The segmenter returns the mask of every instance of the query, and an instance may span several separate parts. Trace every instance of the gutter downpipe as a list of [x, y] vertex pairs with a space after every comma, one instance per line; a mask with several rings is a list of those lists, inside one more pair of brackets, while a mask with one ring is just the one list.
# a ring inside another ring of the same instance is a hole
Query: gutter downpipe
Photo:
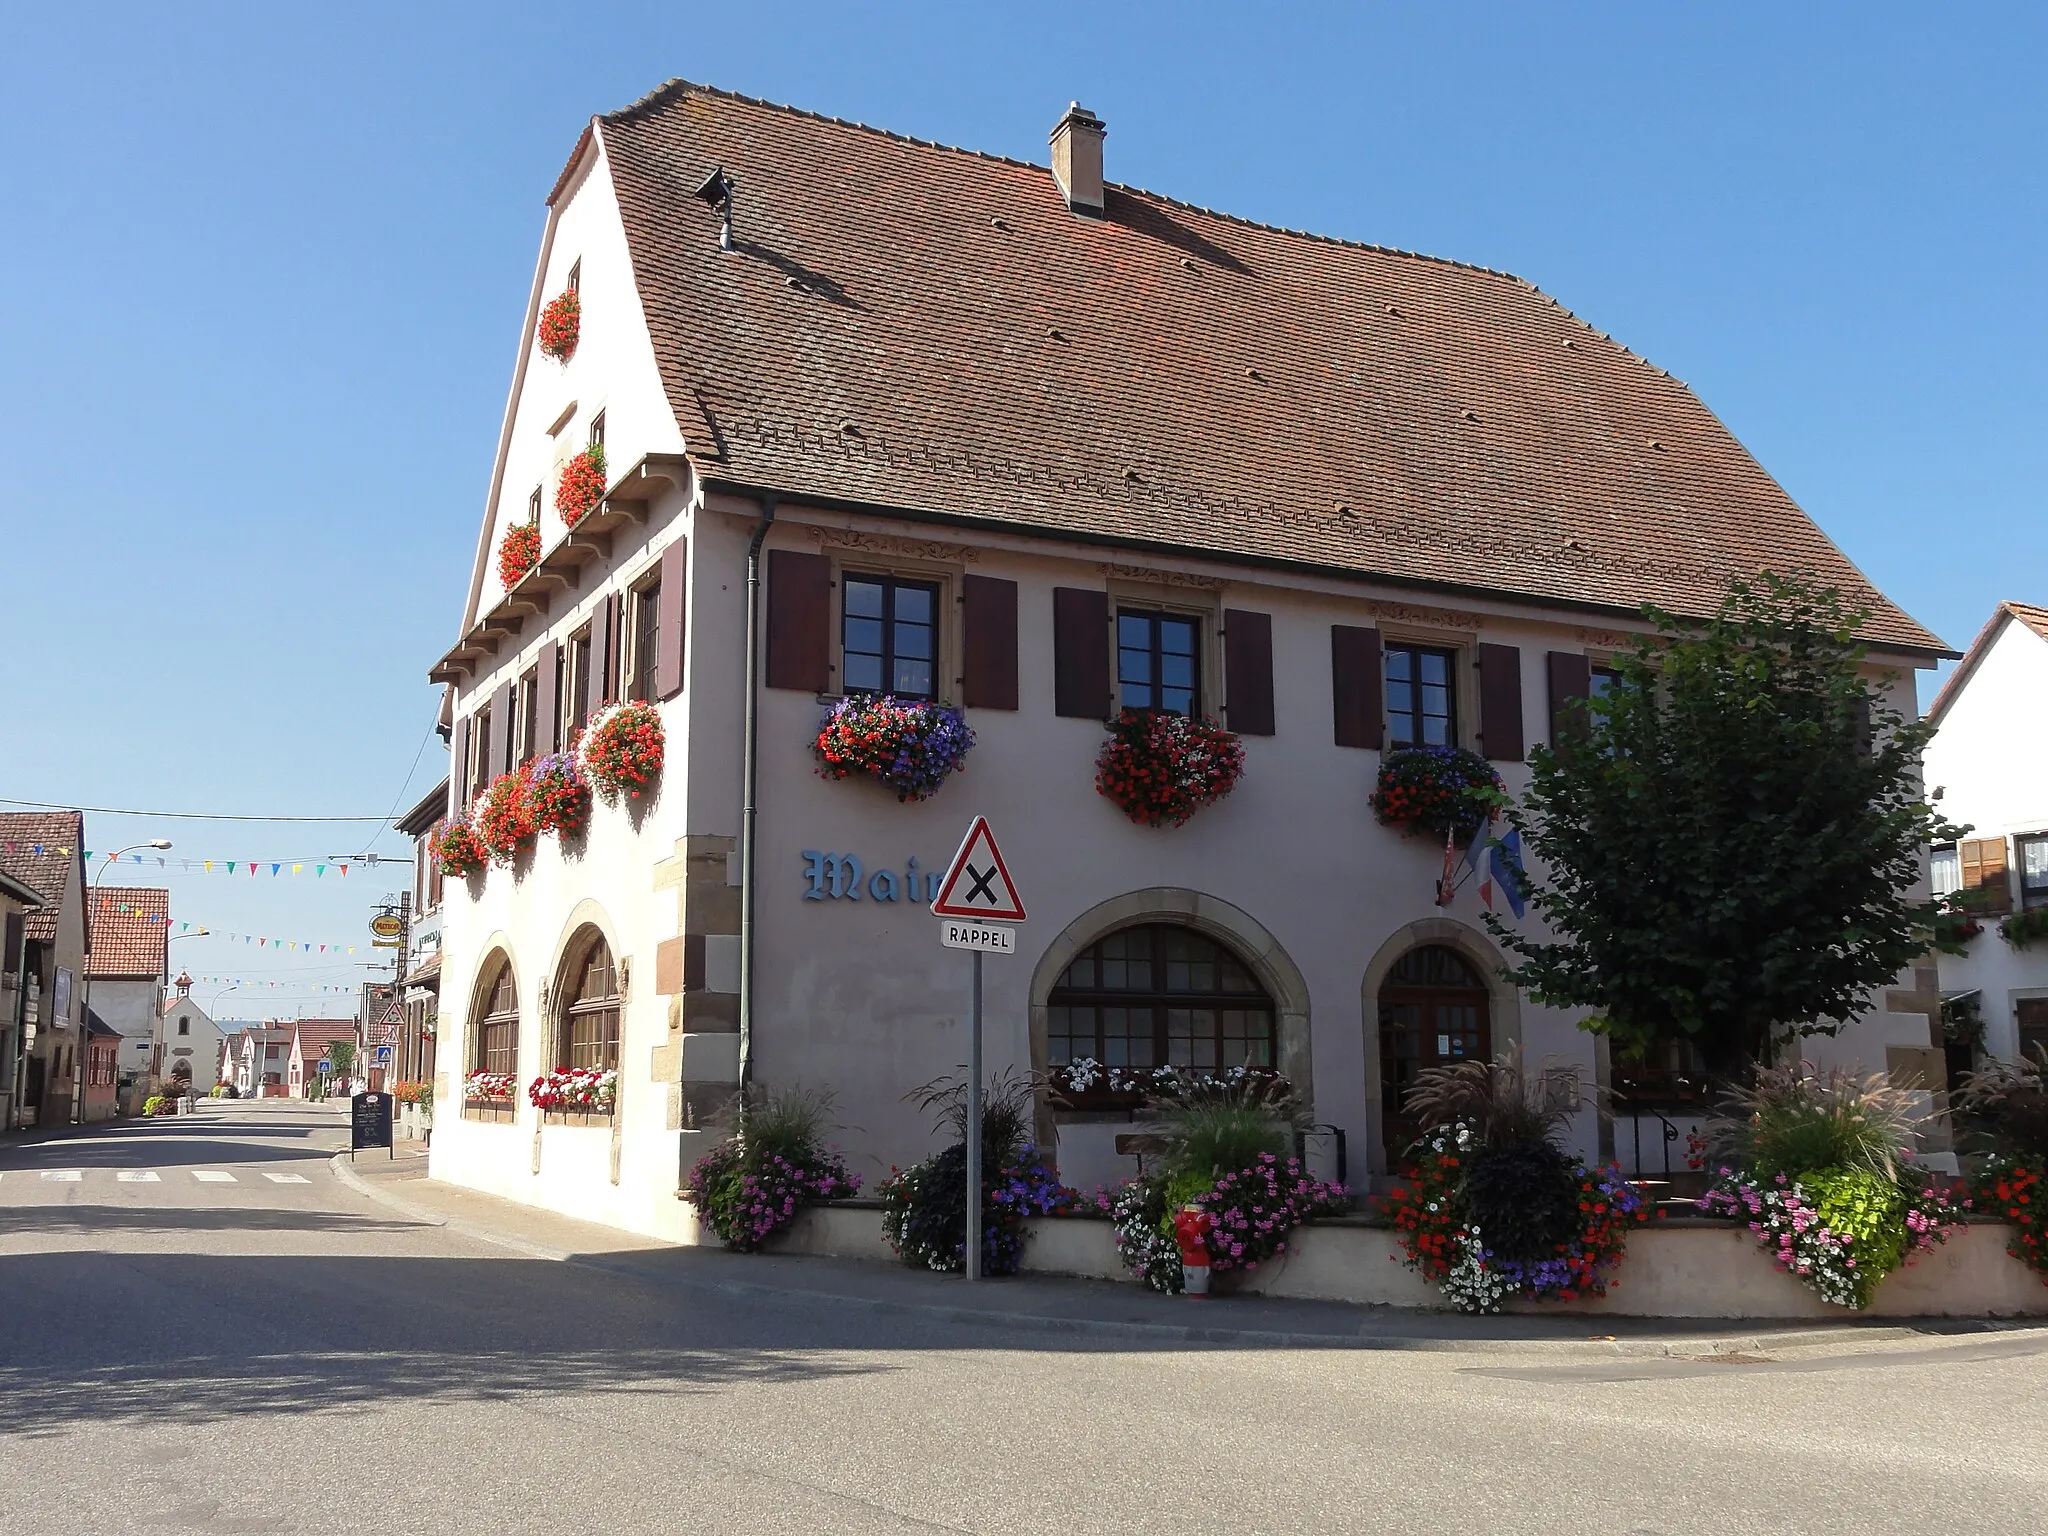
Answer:
[[751, 1054], [755, 964], [756, 832], [758, 815], [758, 702], [760, 683], [760, 587], [762, 547], [775, 517], [776, 501], [771, 493], [760, 494], [762, 515], [752, 534], [747, 557], [747, 587], [742, 816], [741, 843], [740, 986], [738, 1009], [738, 1075], [742, 1106], [751, 1077]]

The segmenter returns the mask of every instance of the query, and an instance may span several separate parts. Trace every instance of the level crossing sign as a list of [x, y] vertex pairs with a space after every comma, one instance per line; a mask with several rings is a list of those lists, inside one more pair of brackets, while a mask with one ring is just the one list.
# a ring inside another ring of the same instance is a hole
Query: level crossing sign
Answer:
[[931, 907], [934, 916], [992, 922], [1022, 923], [1027, 914], [986, 818], [977, 815], [951, 863]]

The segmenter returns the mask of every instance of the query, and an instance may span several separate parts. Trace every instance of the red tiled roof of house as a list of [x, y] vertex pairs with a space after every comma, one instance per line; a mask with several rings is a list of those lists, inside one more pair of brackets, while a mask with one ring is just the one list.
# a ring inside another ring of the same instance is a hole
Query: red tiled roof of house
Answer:
[[1960, 692], [1997, 635], [2008, 620], [2018, 622], [2044, 640], [2048, 640], [2048, 608], [2006, 600], [1999, 604], [1942, 685], [1926, 713], [1926, 717], [1938, 721]]
[[325, 1054], [330, 1045], [337, 1042], [354, 1045], [357, 1025], [355, 1019], [309, 1019], [296, 1022], [292, 1032], [293, 1052], [308, 1060], [314, 1060]]
[[67, 879], [77, 871], [82, 882], [84, 830], [82, 813], [70, 811], [0, 811], [0, 867], [35, 890], [45, 905], [24, 915], [24, 931], [31, 940], [48, 941], [55, 937]]
[[[1545, 603], [1632, 611], [1647, 600], [1693, 615], [1715, 609], [1731, 576], [1805, 568], [1869, 611], [1865, 637], [1909, 650], [1940, 651], [1941, 641], [1880, 594], [1688, 388], [1514, 276], [1443, 259], [1274, 228], [1112, 184], [1101, 221], [1070, 213], [1046, 167], [940, 146], [676, 80], [596, 124], [612, 169], [642, 302], [671, 406], [706, 483], [1122, 545], [1142, 544], [1288, 568], [1320, 568], [1435, 590], [1498, 591]], [[717, 217], [691, 194], [717, 164], [737, 178], [736, 251], [717, 249]]]
[[87, 967], [94, 976], [163, 976], [167, 970], [169, 926], [169, 890], [161, 888], [101, 886], [91, 893], [92, 945]]

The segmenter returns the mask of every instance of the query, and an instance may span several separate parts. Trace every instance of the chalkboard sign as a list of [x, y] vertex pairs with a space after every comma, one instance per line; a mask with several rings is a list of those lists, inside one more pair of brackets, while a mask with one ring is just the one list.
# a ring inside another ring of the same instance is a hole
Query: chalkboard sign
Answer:
[[378, 1092], [356, 1093], [351, 1100], [351, 1155], [361, 1149], [379, 1147], [393, 1149], [393, 1100], [390, 1094]]

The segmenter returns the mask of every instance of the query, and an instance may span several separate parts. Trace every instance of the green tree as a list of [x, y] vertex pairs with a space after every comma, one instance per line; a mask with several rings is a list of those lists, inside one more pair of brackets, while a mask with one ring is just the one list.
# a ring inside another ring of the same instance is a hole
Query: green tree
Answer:
[[1611, 1035], [1626, 1054], [1681, 1036], [1697, 1042], [1712, 1075], [1730, 1079], [1789, 1039], [1836, 1031], [1931, 943], [1933, 904], [1912, 899], [1926, 845], [1957, 832], [1923, 799], [1918, 761], [1931, 729], [1888, 706], [1881, 685], [1865, 676], [1858, 615], [1845, 613], [1836, 592], [1766, 575], [1755, 585], [1736, 582], [1712, 621], [1684, 620], [1647, 608], [1659, 631], [1616, 660], [1611, 685], [1592, 701], [1558, 750], [1536, 749], [1529, 795], [1507, 813], [1535, 857], [1526, 892], [1554, 938], [1518, 933], [1489, 918], [1494, 934], [1520, 959], [1509, 975], [1541, 1003], [1595, 1011], [1584, 1027]]
[[351, 1042], [337, 1040], [330, 1043], [326, 1054], [330, 1063], [331, 1075], [336, 1078], [346, 1078], [351, 1076], [355, 1060], [355, 1045]]

